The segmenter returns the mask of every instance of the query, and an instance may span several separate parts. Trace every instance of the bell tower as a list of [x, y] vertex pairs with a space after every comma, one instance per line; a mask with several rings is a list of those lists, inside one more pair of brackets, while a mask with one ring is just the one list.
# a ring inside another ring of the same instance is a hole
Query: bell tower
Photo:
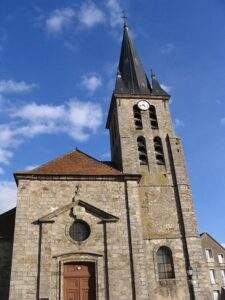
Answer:
[[[120, 57], [116, 81], [115, 89], [113, 94], [107, 123], [107, 127], [110, 131], [110, 138], [112, 159], [116, 166], [126, 173], [141, 173], [148, 170], [152, 172], [154, 168], [163, 170], [163, 166], [166, 166], [165, 155], [163, 147], [166, 134], [174, 135], [170, 117], [168, 102], [170, 97], [161, 87], [155, 75], [151, 73], [151, 84], [145, 72], [141, 61], [130, 38], [127, 24], [125, 23]], [[154, 143], [150, 143], [150, 139], [154, 140]]]
[[[151, 73], [151, 80], [148, 79], [141, 61], [130, 37], [128, 27], [125, 22], [121, 50], [115, 87], [112, 97], [106, 126], [110, 132], [111, 154], [114, 165], [124, 173], [142, 175], [138, 188], [141, 213], [142, 231], [145, 246], [146, 266], [149, 271], [147, 280], [151, 286], [149, 293], [153, 300], [157, 289], [160, 296], [164, 295], [168, 287], [166, 282], [162, 283], [160, 274], [155, 274], [155, 264], [157, 249], [167, 247], [173, 256], [175, 270], [173, 284], [168, 288], [174, 291], [177, 281], [180, 285], [180, 290], [175, 293], [180, 293], [179, 299], [185, 299], [184, 294], [193, 299], [207, 299], [207, 288], [208, 282], [196, 221], [191, 192], [191, 188], [189, 184], [181, 141], [174, 131], [169, 110], [169, 102], [170, 96], [161, 86], [155, 74]], [[192, 278], [188, 275], [190, 270], [195, 270]]]

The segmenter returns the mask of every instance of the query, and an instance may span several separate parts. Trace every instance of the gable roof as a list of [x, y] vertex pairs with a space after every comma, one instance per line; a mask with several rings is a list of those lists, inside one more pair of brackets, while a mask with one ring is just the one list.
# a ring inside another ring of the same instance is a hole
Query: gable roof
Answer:
[[59, 216], [61, 214], [67, 211], [68, 211], [76, 205], [80, 206], [86, 209], [85, 210], [85, 211], [91, 214], [92, 214], [104, 222], [116, 222], [120, 219], [119, 218], [94, 206], [84, 201], [80, 200], [78, 200], [76, 204], [73, 202], [72, 202], [61, 207], [42, 217], [35, 221], [34, 220], [34, 224], [46, 223], [51, 222], [55, 222], [55, 218]]
[[104, 176], [118, 176], [124, 174], [118, 170], [108, 163], [106, 162], [102, 162], [90, 156], [79, 150], [75, 150], [48, 162], [38, 167], [31, 170], [20, 172], [15, 173], [15, 177], [17, 175], [75, 175]]
[[221, 244], [216, 240], [208, 233], [206, 232], [204, 232], [200, 234], [200, 237], [203, 238], [204, 236], [209, 238], [210, 239], [220, 247], [224, 250], [225, 250], [225, 248], [221, 245], [223, 244]]

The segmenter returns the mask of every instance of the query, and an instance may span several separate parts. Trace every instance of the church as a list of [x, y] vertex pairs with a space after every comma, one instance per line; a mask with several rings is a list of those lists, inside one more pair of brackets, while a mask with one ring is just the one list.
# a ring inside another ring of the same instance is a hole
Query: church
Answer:
[[14, 209], [7, 214], [11, 225], [15, 216], [15, 229], [5, 244], [5, 251], [0, 255], [11, 262], [11, 269], [4, 277], [10, 279], [10, 287], [0, 291], [2, 300], [121, 300], [194, 299], [199, 300], [212, 299], [209, 280], [200, 238], [197, 229], [196, 220], [191, 191], [186, 169], [182, 143], [173, 128], [169, 107], [170, 96], [161, 86], [155, 74], [151, 74], [151, 78], [147, 76], [130, 36], [128, 26], [125, 21], [121, 49], [115, 86], [110, 102], [106, 126], [110, 133], [111, 161], [100, 161], [77, 149], [50, 161], [30, 171], [18, 172], [14, 174], [18, 189], [16, 213]]

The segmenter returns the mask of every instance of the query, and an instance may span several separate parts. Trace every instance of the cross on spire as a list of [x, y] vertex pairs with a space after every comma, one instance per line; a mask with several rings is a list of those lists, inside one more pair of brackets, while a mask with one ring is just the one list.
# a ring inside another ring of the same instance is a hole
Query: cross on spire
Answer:
[[122, 14], [121, 18], [122, 18], [124, 23], [124, 27], [128, 26], [127, 25], [127, 18], [128, 20], [126, 13], [126, 11], [124, 10], [122, 10]]

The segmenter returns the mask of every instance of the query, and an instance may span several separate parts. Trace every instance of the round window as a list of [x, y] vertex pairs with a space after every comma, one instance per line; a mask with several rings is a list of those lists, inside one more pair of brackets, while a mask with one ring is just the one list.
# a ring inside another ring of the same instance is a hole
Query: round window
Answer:
[[87, 223], [82, 220], [75, 220], [71, 226], [70, 226], [69, 230], [69, 234], [72, 239], [79, 242], [86, 240], [90, 235], [90, 227]]

